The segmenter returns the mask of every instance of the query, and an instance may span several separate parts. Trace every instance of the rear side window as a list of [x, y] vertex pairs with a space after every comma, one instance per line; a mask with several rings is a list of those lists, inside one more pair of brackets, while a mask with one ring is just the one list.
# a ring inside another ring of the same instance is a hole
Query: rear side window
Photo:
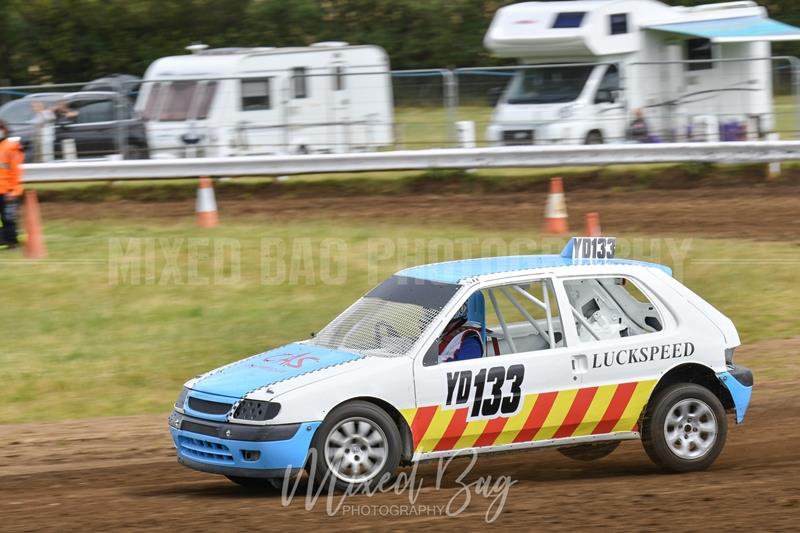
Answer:
[[581, 342], [627, 337], [656, 332], [663, 330], [663, 320], [655, 306], [645, 294], [631, 279], [624, 277], [597, 277], [565, 280], [564, 285], [572, 309], [571, 311]]
[[113, 102], [110, 100], [98, 100], [100, 101], [78, 102], [74, 102], [69, 105], [78, 112], [75, 122], [83, 124], [88, 123], [109, 122], [115, 119]]
[[555, 28], [577, 28], [581, 26], [586, 12], [562, 12], [557, 15], [552, 27]]
[[253, 79], [241, 80], [241, 108], [243, 111], [266, 110], [271, 109], [270, 87], [271, 83], [269, 78], [262, 78], [258, 79]]

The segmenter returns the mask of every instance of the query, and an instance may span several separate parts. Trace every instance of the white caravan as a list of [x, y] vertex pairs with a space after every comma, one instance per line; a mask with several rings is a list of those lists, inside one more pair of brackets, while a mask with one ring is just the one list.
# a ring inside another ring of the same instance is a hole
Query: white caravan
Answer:
[[393, 100], [388, 56], [381, 47], [368, 45], [350, 45], [340, 42], [323, 42], [306, 47], [286, 48], [237, 48], [209, 49], [204, 45], [190, 45], [191, 54], [161, 58], [152, 63], [146, 71], [136, 106], [147, 122], [148, 139], [153, 157], [229, 156], [286, 153], [338, 153], [352, 151], [368, 151], [393, 144]]
[[630, 137], [629, 125], [640, 109], [648, 128], [647, 141], [732, 140], [760, 138], [775, 127], [772, 105], [772, 62], [769, 58], [771, 41], [800, 40], [800, 29], [767, 18], [766, 9], [748, 0], [689, 7], [673, 7], [654, 0], [593, 0], [585, 1], [529, 2], [511, 5], [497, 10], [483, 43], [497, 57], [517, 58], [521, 64], [498, 102], [486, 135], [491, 144], [599, 143], [621, 141]]

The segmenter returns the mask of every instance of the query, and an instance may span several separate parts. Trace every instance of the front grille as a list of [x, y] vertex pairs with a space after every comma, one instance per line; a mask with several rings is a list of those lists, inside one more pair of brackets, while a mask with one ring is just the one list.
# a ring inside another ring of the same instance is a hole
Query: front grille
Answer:
[[259, 421], [269, 420], [276, 417], [280, 409], [280, 404], [272, 402], [249, 400], [243, 400], [236, 409], [233, 418], [238, 420]]
[[179, 441], [180, 449], [183, 454], [194, 458], [218, 461], [232, 464], [234, 462], [232, 453], [227, 446], [202, 439], [180, 436]]
[[191, 409], [197, 412], [214, 415], [223, 415], [227, 413], [232, 406], [232, 404], [205, 400], [190, 396], [188, 400], [188, 404]]
[[503, 133], [503, 145], [530, 145], [534, 144], [534, 130], [505, 130]]

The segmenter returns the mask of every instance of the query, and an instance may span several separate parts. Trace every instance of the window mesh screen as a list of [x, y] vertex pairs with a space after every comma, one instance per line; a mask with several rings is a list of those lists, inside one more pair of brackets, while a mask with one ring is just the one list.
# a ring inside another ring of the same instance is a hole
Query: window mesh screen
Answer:
[[334, 349], [368, 354], [393, 356], [407, 354], [422, 333], [433, 321], [439, 313], [438, 309], [427, 308], [416, 304], [395, 302], [369, 297], [364, 297], [335, 319], [311, 340], [311, 344]]

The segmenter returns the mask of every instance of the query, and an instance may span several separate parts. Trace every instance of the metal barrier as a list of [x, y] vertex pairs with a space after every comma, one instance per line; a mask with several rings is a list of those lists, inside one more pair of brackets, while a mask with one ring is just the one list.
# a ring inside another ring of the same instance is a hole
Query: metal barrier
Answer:
[[258, 156], [219, 158], [32, 164], [25, 165], [25, 183], [156, 179], [204, 176], [253, 176], [403, 170], [502, 168], [525, 167], [592, 166], [619, 164], [675, 163], [682, 162], [732, 163], [762, 163], [800, 160], [800, 141], [598, 145], [525, 146], [488, 148], [413, 150], [371, 153], [276, 156]]

